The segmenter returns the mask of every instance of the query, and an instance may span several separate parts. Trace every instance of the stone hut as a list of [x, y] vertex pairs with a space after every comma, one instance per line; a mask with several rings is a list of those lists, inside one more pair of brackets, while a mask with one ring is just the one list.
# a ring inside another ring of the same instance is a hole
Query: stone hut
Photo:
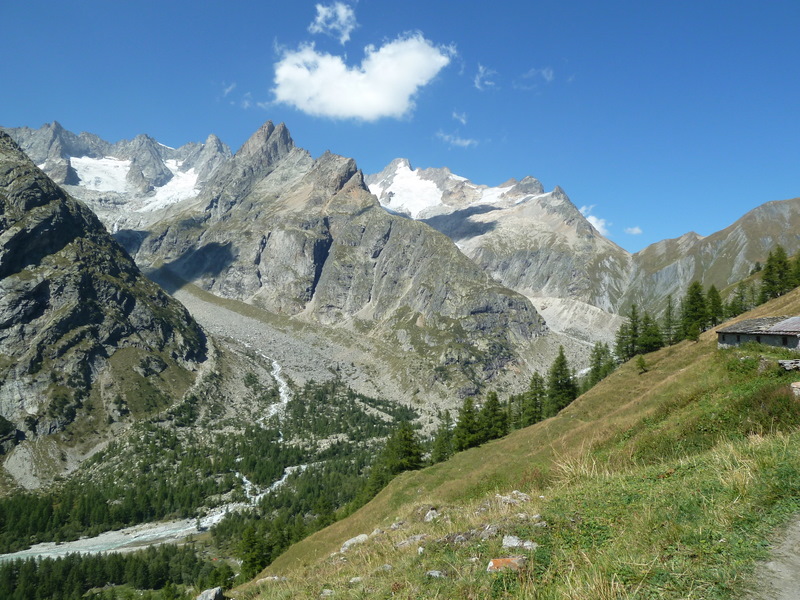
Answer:
[[780, 317], [767, 317], [742, 321], [734, 325], [722, 328], [717, 331], [719, 348], [727, 348], [737, 346], [749, 342], [755, 342], [773, 346], [789, 348], [800, 352], [800, 316], [788, 317], [782, 316]]

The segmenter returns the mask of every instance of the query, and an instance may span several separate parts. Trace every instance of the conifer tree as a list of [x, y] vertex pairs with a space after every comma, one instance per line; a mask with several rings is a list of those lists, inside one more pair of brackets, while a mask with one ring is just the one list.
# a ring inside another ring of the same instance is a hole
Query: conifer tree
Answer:
[[706, 302], [702, 287], [699, 281], [693, 281], [689, 286], [685, 297], [682, 303], [681, 322], [683, 337], [689, 337], [690, 333], [699, 335], [699, 333], [705, 330], [707, 321], [708, 320]]
[[762, 303], [774, 298], [781, 296], [794, 287], [792, 283], [793, 276], [792, 269], [784, 248], [779, 245], [772, 251], [770, 251], [762, 273], [762, 284], [760, 298]]
[[722, 299], [719, 292], [713, 284], [709, 288], [706, 297], [707, 307], [709, 320], [712, 327], [717, 325], [722, 321], [724, 314]]
[[471, 397], [467, 397], [464, 401], [458, 415], [456, 425], [453, 432], [453, 446], [455, 451], [462, 451], [475, 446], [479, 444], [479, 425], [477, 416], [477, 412], [474, 405], [474, 401]]
[[542, 420], [542, 412], [547, 393], [545, 381], [543, 377], [538, 373], [534, 373], [531, 378], [530, 384], [528, 389], [523, 396], [523, 401], [521, 421], [523, 427], [530, 426]]
[[490, 440], [500, 438], [508, 433], [508, 426], [507, 415], [501, 406], [496, 392], [492, 391], [487, 394], [487, 398], [478, 415], [479, 431], [478, 437], [480, 444]]
[[792, 273], [791, 278], [791, 284], [793, 288], [800, 286], [800, 251], [795, 256], [791, 264], [792, 268], [791, 269]]
[[628, 353], [629, 357], [636, 355], [639, 351], [638, 345], [641, 332], [641, 323], [637, 305], [635, 303], [631, 305], [629, 313], [629, 326], [630, 330], [629, 347]]
[[453, 424], [449, 411], [445, 411], [444, 415], [438, 429], [435, 437], [431, 455], [431, 461], [433, 464], [447, 460], [453, 453]]
[[641, 322], [639, 312], [636, 304], [632, 304], [629, 313], [627, 322], [623, 323], [617, 333], [615, 341], [615, 353], [619, 361], [622, 362], [629, 360], [639, 352], [638, 344], [641, 332]]
[[547, 394], [543, 410], [543, 417], [548, 418], [554, 416], [561, 410], [570, 404], [578, 396], [578, 388], [572, 371], [570, 368], [564, 352], [563, 346], [560, 346], [558, 355], [554, 361], [548, 373], [547, 384]]
[[366, 488], [367, 494], [370, 498], [376, 494], [392, 480], [395, 476], [404, 471], [422, 468], [422, 449], [415, 435], [411, 425], [408, 421], [402, 421], [399, 426], [389, 438], [383, 450], [376, 460], [371, 469], [370, 476]]
[[737, 286], [731, 299], [725, 306], [725, 316], [729, 318], [735, 317], [749, 309], [747, 302], [747, 285], [744, 281], [740, 281]]
[[617, 367], [608, 345], [602, 342], [596, 342], [592, 350], [590, 357], [590, 367], [587, 379], [587, 389], [592, 387], [611, 373]]
[[641, 324], [641, 331], [637, 345], [637, 352], [640, 354], [652, 352], [661, 348], [664, 344], [660, 328], [655, 320], [645, 311]]
[[615, 354], [619, 362], [624, 362], [633, 357], [630, 354], [630, 345], [631, 332], [629, 322], [624, 322], [620, 327], [617, 332], [615, 340]]

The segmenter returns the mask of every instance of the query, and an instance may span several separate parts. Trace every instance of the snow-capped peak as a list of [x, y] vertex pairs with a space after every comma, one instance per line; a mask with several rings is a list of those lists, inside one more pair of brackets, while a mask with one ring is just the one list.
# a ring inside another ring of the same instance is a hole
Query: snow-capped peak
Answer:
[[447, 168], [414, 169], [406, 158], [393, 160], [380, 174], [366, 176], [366, 181], [370, 190], [384, 207], [394, 212], [404, 214], [416, 219], [422, 219], [478, 205], [498, 205], [512, 206], [529, 198], [544, 193], [541, 184], [530, 176], [519, 182], [513, 178], [498, 186], [476, 185], [466, 178], [454, 174]]

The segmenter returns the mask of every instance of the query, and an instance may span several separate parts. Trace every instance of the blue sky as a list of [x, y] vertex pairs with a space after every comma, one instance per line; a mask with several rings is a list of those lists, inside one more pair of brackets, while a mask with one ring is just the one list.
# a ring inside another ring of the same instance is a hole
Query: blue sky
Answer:
[[91, 131], [112, 142], [144, 132], [173, 147], [215, 133], [235, 150], [266, 120], [286, 122], [296, 143], [316, 156], [327, 150], [354, 158], [366, 173], [377, 172], [395, 157], [407, 157], [415, 167], [447, 167], [479, 184], [497, 185], [512, 177], [535, 176], [549, 189], [559, 184], [578, 207], [584, 207], [616, 243], [632, 251], [693, 229], [704, 236], [724, 227], [760, 203], [800, 196], [800, 1], [648, 1], [625, 2], [565, 1], [278, 1], [24, 1], [2, 2], [0, 125], [38, 127], [55, 119], [71, 131]]

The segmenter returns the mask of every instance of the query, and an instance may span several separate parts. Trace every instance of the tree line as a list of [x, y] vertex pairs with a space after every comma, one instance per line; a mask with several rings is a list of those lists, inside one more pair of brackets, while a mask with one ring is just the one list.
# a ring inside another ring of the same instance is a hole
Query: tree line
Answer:
[[723, 301], [719, 291], [713, 284], [705, 290], [700, 282], [693, 280], [676, 308], [672, 295], [667, 296], [667, 304], [660, 323], [647, 312], [640, 314], [636, 303], [630, 307], [627, 320], [617, 332], [614, 353], [619, 361], [623, 362], [635, 357], [684, 340], [696, 341], [702, 332], [774, 298], [778, 297], [800, 285], [800, 253], [791, 261], [782, 246], [778, 245], [775, 249], [769, 252], [765, 265], [756, 262], [750, 274], [760, 273], [760, 283], [754, 279], [739, 282], [727, 301]]
[[116, 553], [91, 555], [71, 554], [60, 558], [21, 559], [0, 564], [0, 596], [5, 600], [77, 600], [85, 597], [86, 592], [93, 589], [105, 588], [101, 595], [91, 596], [108, 600], [124, 597], [122, 591], [110, 586], [126, 586], [138, 590], [161, 590], [158, 594], [149, 596], [154, 599], [173, 600], [184, 596], [177, 586], [192, 587], [201, 589], [229, 584], [233, 574], [232, 568], [225, 561], [215, 565], [210, 561], [201, 559], [191, 546], [163, 545], [138, 552], [127, 554]]

